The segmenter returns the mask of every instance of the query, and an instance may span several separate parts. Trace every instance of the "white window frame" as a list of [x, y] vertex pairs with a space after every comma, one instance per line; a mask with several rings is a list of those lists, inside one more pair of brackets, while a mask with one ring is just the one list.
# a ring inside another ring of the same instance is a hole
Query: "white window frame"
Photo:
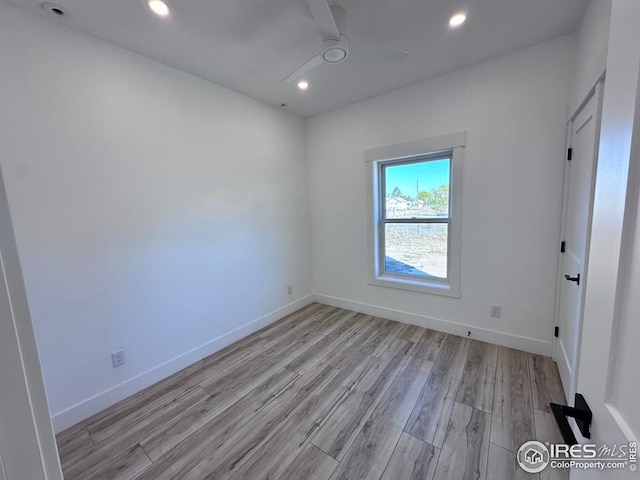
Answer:
[[[462, 169], [463, 150], [466, 145], [466, 132], [447, 135], [380, 147], [365, 151], [364, 156], [367, 171], [368, 241], [368, 284], [459, 298], [461, 294], [460, 287]], [[450, 169], [450, 207], [448, 219], [406, 220], [398, 219], [400, 223], [449, 223], [448, 242], [448, 279], [384, 273], [384, 226], [390, 219], [384, 220], [382, 211], [383, 193], [381, 174], [382, 165], [419, 161], [423, 159], [439, 159], [444, 157], [451, 158]]]

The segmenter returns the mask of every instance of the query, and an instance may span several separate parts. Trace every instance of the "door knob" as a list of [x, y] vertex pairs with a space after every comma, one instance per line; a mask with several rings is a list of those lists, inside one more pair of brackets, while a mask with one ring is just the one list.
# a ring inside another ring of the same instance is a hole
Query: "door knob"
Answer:
[[565, 279], [569, 281], [576, 282], [578, 286], [579, 284], [580, 286], [580, 273], [579, 275], [578, 273], [576, 277], [572, 277], [569, 275], [565, 274]]

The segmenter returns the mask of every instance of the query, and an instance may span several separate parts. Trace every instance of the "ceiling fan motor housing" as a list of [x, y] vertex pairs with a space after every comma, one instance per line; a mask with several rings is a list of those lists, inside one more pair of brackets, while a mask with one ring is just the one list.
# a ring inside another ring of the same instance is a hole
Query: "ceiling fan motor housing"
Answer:
[[340, 38], [337, 40], [323, 40], [323, 51], [322, 56], [325, 61], [329, 63], [337, 63], [346, 59], [349, 52], [348, 41], [347, 37], [340, 33]]

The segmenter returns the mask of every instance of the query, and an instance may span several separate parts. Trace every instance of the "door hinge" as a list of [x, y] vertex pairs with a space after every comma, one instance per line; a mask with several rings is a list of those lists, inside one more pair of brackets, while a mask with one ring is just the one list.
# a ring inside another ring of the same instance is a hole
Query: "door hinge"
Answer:
[[572, 148], [568, 148], [567, 153], [567, 160], [570, 161], [572, 160]]
[[559, 328], [560, 327], [556, 326], [554, 328], [554, 335], [556, 338], [559, 337]]
[[562, 241], [561, 244], [560, 252], [563, 253], [565, 252], [566, 241]]

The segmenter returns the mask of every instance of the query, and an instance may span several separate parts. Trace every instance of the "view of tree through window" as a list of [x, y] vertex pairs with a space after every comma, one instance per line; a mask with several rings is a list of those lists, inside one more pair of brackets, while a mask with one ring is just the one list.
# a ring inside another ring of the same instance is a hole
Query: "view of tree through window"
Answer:
[[448, 258], [450, 167], [450, 158], [387, 164], [382, 168], [384, 178], [383, 207], [384, 238], [385, 254], [385, 272], [394, 274], [448, 278]]

